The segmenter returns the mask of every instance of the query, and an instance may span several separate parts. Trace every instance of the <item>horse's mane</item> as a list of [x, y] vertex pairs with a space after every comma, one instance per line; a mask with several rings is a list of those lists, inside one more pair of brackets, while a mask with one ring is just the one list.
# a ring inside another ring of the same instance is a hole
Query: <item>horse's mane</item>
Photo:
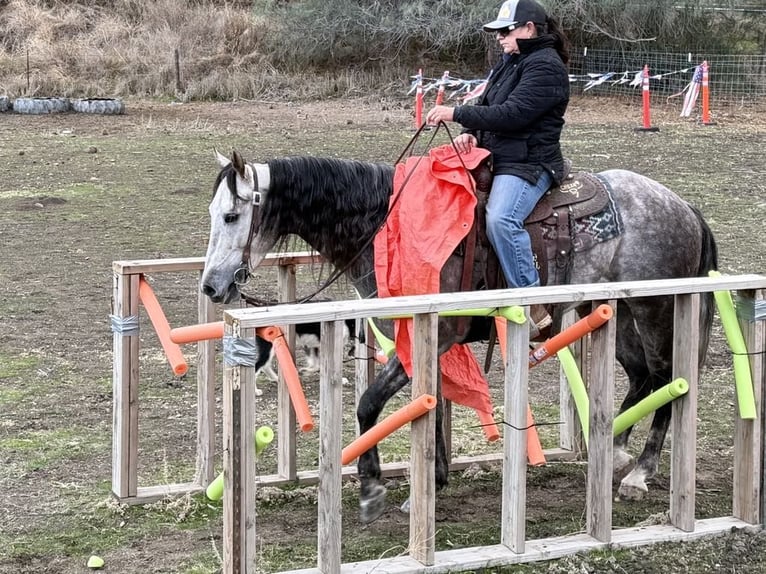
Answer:
[[271, 178], [270, 188], [263, 206], [262, 219], [263, 232], [271, 234], [279, 241], [291, 233], [304, 238], [337, 265], [345, 263], [349, 256], [353, 256], [376, 231], [385, 218], [393, 185], [393, 167], [389, 165], [349, 160], [307, 157], [292, 157], [270, 160], [268, 164]]

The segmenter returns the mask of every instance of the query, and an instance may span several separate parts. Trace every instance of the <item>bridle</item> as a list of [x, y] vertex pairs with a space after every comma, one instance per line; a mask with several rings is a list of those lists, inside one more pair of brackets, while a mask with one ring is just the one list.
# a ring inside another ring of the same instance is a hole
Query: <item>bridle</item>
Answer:
[[259, 230], [261, 222], [261, 204], [270, 184], [270, 175], [267, 166], [260, 164], [244, 164], [252, 169], [253, 177], [253, 194], [251, 202], [252, 206], [251, 220], [247, 239], [243, 249], [240, 267], [235, 271], [234, 278], [234, 283], [239, 286], [243, 286], [247, 284], [252, 276], [250, 270], [251, 247], [254, 239]]

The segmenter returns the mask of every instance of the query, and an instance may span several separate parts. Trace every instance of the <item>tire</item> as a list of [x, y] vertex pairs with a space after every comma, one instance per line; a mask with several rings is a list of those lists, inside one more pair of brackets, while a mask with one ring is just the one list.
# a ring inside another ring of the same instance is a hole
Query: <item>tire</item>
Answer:
[[72, 101], [72, 108], [75, 112], [112, 115], [123, 114], [125, 110], [124, 102], [120, 99], [100, 98], [84, 98], [82, 99], [76, 99]]
[[15, 113], [30, 114], [42, 114], [66, 112], [70, 110], [70, 102], [68, 98], [56, 97], [48, 98], [16, 98], [13, 103], [13, 109]]
[[11, 102], [7, 96], [0, 96], [0, 112], [5, 112], [9, 110], [12, 106]]

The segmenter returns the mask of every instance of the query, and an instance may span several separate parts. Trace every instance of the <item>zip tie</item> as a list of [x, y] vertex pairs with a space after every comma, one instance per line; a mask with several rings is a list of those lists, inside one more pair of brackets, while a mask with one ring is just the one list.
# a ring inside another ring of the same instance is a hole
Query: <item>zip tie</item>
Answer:
[[110, 315], [111, 325], [111, 330], [115, 333], [125, 336], [134, 336], [139, 334], [139, 318], [137, 315], [124, 317], [120, 317], [115, 315]]
[[236, 366], [255, 367], [257, 359], [256, 347], [254, 341], [227, 335], [223, 337], [223, 353], [224, 361], [227, 366]]

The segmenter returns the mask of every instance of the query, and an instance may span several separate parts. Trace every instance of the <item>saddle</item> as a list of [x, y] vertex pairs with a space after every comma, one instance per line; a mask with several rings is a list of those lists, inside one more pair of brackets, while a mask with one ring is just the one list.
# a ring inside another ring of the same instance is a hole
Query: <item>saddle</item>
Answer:
[[[590, 232], [590, 225], [577, 223], [593, 216], [597, 216], [609, 208], [611, 199], [605, 183], [594, 174], [586, 172], [569, 172], [570, 165], [567, 161], [567, 170], [562, 184], [551, 188], [543, 196], [525, 222], [525, 228], [530, 235], [535, 263], [540, 277], [541, 285], [566, 283], [573, 251], [586, 251], [600, 240]], [[477, 240], [487, 248], [489, 255], [486, 262], [485, 283], [489, 289], [500, 286], [498, 277], [502, 277], [497, 259], [486, 235], [486, 206], [492, 182], [492, 174], [488, 164], [484, 163], [471, 172], [476, 182], [477, 207], [476, 220]]]

